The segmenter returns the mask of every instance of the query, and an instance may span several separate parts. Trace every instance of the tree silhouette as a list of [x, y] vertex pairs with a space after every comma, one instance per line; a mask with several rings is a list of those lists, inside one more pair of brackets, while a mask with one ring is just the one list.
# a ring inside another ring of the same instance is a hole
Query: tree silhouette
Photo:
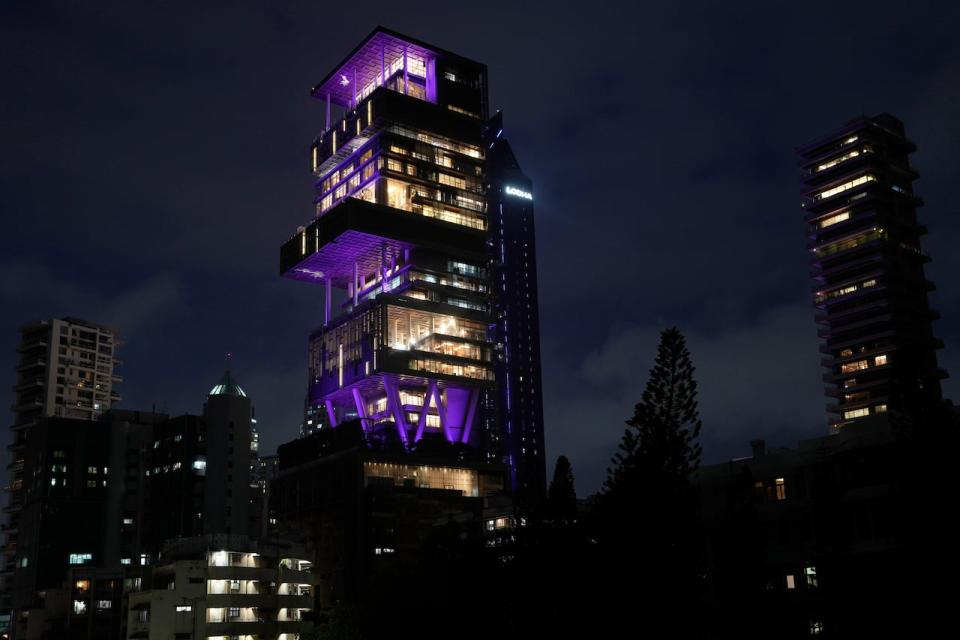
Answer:
[[556, 460], [554, 475], [549, 487], [547, 501], [547, 516], [555, 522], [570, 522], [576, 519], [577, 511], [576, 494], [574, 486], [574, 478], [571, 465], [567, 457], [562, 455]]
[[701, 430], [693, 365], [683, 336], [677, 328], [662, 331], [654, 365], [641, 398], [627, 424], [617, 453], [612, 460], [599, 510], [598, 538], [605, 550], [609, 570], [629, 578], [630, 590], [614, 588], [607, 599], [613, 610], [612, 618], [627, 614], [638, 600], [643, 601], [651, 623], [669, 624], [675, 631], [690, 632], [697, 616], [690, 615], [689, 608], [700, 590], [698, 566], [700, 544], [697, 522], [697, 495], [692, 479], [700, 461], [701, 448], [697, 441]]
[[634, 416], [628, 420], [618, 451], [612, 460], [605, 486], [607, 492], [616, 494], [620, 490], [629, 491], [639, 473], [648, 476], [652, 474], [676, 479], [681, 484], [688, 484], [692, 474], [699, 467], [701, 448], [697, 441], [701, 428], [697, 402], [697, 387], [693, 376], [694, 370], [683, 334], [675, 327], [662, 331], [656, 359], [640, 402], [635, 407]]

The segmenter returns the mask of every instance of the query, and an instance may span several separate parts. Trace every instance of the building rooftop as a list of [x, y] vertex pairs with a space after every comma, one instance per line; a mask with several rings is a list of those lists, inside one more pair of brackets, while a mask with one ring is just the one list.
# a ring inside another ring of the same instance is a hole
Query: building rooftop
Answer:
[[311, 96], [323, 100], [329, 95], [331, 103], [346, 108], [351, 108], [383, 83], [385, 75], [388, 79], [398, 68], [403, 69], [404, 51], [407, 56], [407, 64], [409, 68], [425, 69], [429, 62], [441, 55], [445, 58], [455, 58], [480, 66], [479, 64], [397, 32], [378, 26], [338, 65], [311, 90]]
[[217, 385], [213, 387], [209, 394], [210, 396], [223, 395], [231, 395], [241, 397], [247, 397], [247, 395], [240, 385], [232, 376], [229, 370], [226, 370]]

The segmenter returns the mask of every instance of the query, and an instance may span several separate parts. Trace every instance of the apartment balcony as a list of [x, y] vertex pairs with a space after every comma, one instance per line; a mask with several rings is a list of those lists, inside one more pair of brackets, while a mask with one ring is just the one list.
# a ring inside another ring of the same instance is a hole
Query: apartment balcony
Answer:
[[44, 403], [42, 397], [36, 397], [31, 399], [19, 400], [9, 409], [15, 413], [21, 413], [33, 410], [38, 410], [42, 409]]
[[49, 345], [49, 340], [47, 336], [44, 336], [40, 338], [34, 338], [23, 342], [18, 346], [17, 351], [19, 353], [26, 353], [39, 350], [45, 350]]
[[22, 372], [34, 368], [46, 367], [47, 363], [47, 359], [45, 355], [44, 356], [32, 357], [23, 359], [16, 365], [15, 370], [18, 372]]
[[23, 377], [14, 388], [15, 393], [34, 388], [39, 388], [43, 386], [45, 382], [45, 378], [38, 376], [33, 376], [29, 377]]

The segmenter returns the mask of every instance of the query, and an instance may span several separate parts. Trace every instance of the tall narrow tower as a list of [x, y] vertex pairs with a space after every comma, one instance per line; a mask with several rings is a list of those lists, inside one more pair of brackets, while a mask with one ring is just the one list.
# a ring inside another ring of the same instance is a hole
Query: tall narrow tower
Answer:
[[536, 254], [532, 181], [523, 173], [504, 132], [502, 113], [498, 112], [490, 121], [485, 133], [485, 145], [489, 209], [490, 215], [491, 289], [493, 302], [496, 355], [494, 366], [497, 385], [497, 426], [490, 434], [491, 445], [498, 444], [510, 471], [512, 488], [525, 507], [535, 507], [543, 502], [546, 487]]
[[25, 452], [32, 428], [45, 417], [60, 417], [84, 420], [96, 420], [121, 399], [117, 387], [122, 381], [116, 370], [120, 362], [115, 355], [120, 343], [117, 332], [110, 328], [75, 318], [56, 318], [30, 323], [20, 328], [21, 339], [18, 349], [17, 380], [14, 391], [11, 455], [9, 469], [8, 502], [6, 508], [5, 539], [0, 580], [0, 611], [7, 610], [6, 585], [12, 583], [17, 563], [23, 561], [17, 554], [17, 538], [20, 514], [24, 500], [24, 484], [31, 480], [23, 476]]
[[923, 265], [930, 260], [921, 248], [920, 239], [927, 229], [918, 223], [916, 211], [923, 201], [913, 193], [913, 182], [920, 176], [910, 167], [909, 156], [917, 148], [905, 135], [903, 123], [884, 113], [875, 117], [859, 117], [830, 135], [798, 149], [804, 174], [804, 205], [809, 231], [813, 292], [827, 386], [829, 424], [836, 430], [856, 421], [893, 411], [912, 411], [941, 397], [940, 381], [946, 374], [937, 367], [936, 351], [943, 344], [933, 336], [932, 321], [937, 317], [928, 304], [927, 294], [934, 286], [925, 278]]
[[425, 439], [442, 439], [452, 443], [478, 445], [480, 398], [494, 386], [487, 242], [489, 223], [484, 177], [483, 127], [487, 114], [486, 66], [382, 28], [377, 28], [311, 91], [324, 107], [325, 127], [311, 148], [316, 194], [316, 218], [281, 247], [281, 274], [323, 286], [324, 323], [310, 338], [309, 405], [321, 410], [329, 428], [348, 420], [359, 419], [367, 438], [406, 449]]

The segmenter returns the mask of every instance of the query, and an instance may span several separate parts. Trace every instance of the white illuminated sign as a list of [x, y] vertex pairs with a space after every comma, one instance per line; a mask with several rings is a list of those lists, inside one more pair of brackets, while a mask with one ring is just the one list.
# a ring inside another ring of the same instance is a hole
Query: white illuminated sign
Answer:
[[532, 193], [517, 188], [512, 186], [506, 186], [505, 189], [506, 194], [517, 197], [532, 201], [533, 197]]

